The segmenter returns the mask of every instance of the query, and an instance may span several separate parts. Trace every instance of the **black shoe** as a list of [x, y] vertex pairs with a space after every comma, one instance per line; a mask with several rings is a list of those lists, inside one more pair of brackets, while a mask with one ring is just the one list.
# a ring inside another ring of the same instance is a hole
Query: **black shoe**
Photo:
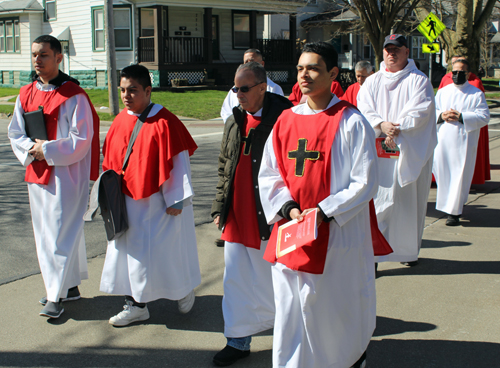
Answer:
[[414, 261], [408, 262], [400, 262], [401, 264], [409, 267], [413, 267], [417, 265], [418, 265], [418, 260]]
[[361, 357], [351, 368], [365, 368], [366, 366], [366, 350]]
[[55, 303], [53, 302], [48, 301], [44, 307], [39, 314], [41, 316], [45, 316], [51, 318], [59, 318], [62, 313], [64, 312], [64, 308], [63, 307], [62, 302]]
[[[61, 299], [62, 302], [73, 301], [80, 299], [81, 297], [78, 287], [79, 286], [75, 286], [75, 287], [69, 289], [67, 295], [67, 297]], [[39, 303], [45, 306], [47, 302], [47, 297], [42, 297], [39, 301]]]
[[461, 217], [458, 215], [448, 215], [446, 222], [446, 226], [458, 226], [460, 223], [459, 218]]
[[216, 239], [215, 241], [215, 245], [218, 247], [224, 247], [225, 243], [225, 241], [219, 238], [220, 239]]
[[238, 360], [242, 358], [248, 357], [250, 353], [250, 350], [245, 350], [245, 351], [234, 348], [228, 345], [226, 345], [224, 349], [223, 349], [215, 355], [213, 359], [213, 363], [218, 366], [228, 366], [234, 363]]

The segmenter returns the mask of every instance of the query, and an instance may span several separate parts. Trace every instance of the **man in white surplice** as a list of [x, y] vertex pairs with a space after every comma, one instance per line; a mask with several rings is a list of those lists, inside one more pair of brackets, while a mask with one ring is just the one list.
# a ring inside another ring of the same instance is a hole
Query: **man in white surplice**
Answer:
[[[88, 279], [83, 216], [87, 206], [89, 194], [89, 177], [93, 167], [97, 178], [99, 165], [98, 120], [93, 121], [93, 109], [85, 92], [78, 86], [79, 82], [58, 70], [63, 57], [60, 42], [52, 36], [44, 35], [36, 38], [32, 45], [32, 60], [37, 79], [32, 83], [22, 87], [15, 106], [12, 120], [8, 128], [8, 133], [13, 150], [19, 160], [26, 168], [25, 180], [28, 184], [30, 206], [38, 259], [47, 294], [39, 302], [44, 305], [40, 315], [57, 319], [64, 311], [62, 301], [76, 300], [80, 298], [78, 287], [82, 279]], [[37, 139], [27, 133], [25, 113], [37, 111], [43, 106], [43, 118], [48, 140]], [[93, 146], [93, 137], [97, 137], [97, 146]]]
[[[101, 280], [100, 291], [112, 294], [125, 295], [124, 310], [109, 319], [109, 323], [115, 326], [124, 326], [133, 322], [148, 320], [149, 312], [146, 303], [162, 298], [178, 301], [179, 312], [184, 313], [191, 311], [195, 298], [193, 289], [201, 283], [195, 232], [192, 200], [193, 193], [189, 158], [197, 147], [184, 125], [176, 116], [160, 105], [155, 104], [151, 109], [138, 134], [123, 177], [122, 187], [125, 197], [129, 228], [120, 238], [109, 242]], [[151, 103], [151, 82], [148, 69], [140, 65], [129, 65], [120, 72], [120, 89], [125, 108], [115, 119], [108, 132], [103, 147], [103, 170], [122, 171], [122, 166], [129, 139], [139, 116]]]
[[438, 118], [438, 143], [435, 150], [433, 164], [433, 173], [436, 179], [437, 187], [436, 209], [448, 213], [447, 226], [459, 226], [459, 220], [464, 204], [467, 199], [474, 171], [480, 130], [483, 126], [487, 125], [490, 117], [489, 110], [483, 92], [469, 83], [470, 66], [468, 60], [460, 59], [453, 62], [453, 83], [439, 90], [436, 95], [436, 114]]
[[[364, 367], [367, 347], [375, 327], [375, 293], [374, 260], [369, 215], [369, 202], [376, 193], [378, 182], [374, 131], [363, 116], [347, 102], [342, 101], [330, 92], [330, 87], [338, 72], [336, 51], [331, 44], [322, 42], [305, 45], [298, 63], [298, 82], [303, 94], [309, 97], [306, 102], [282, 113], [267, 140], [259, 174], [260, 195], [268, 224], [275, 224], [264, 258], [273, 263], [272, 272], [276, 311], [273, 346], [273, 367], [302, 368], [331, 368]], [[276, 235], [278, 226], [290, 219], [303, 220], [304, 214], [314, 208], [318, 209], [318, 239], [276, 260]]]
[[410, 266], [416, 265], [421, 244], [431, 179], [432, 161], [433, 152], [437, 143], [435, 117], [435, 106], [433, 89], [427, 77], [417, 69], [413, 60], [408, 59], [409, 51], [406, 40], [402, 35], [393, 34], [386, 37], [384, 44], [383, 61], [378, 72], [368, 78], [360, 89], [357, 99], [359, 109], [373, 127], [377, 136], [385, 137], [385, 144], [392, 149], [399, 148], [400, 154], [398, 159], [378, 157], [379, 175], [379, 189], [374, 201], [380, 230], [395, 252], [386, 256], [376, 257], [376, 262], [395, 261]]

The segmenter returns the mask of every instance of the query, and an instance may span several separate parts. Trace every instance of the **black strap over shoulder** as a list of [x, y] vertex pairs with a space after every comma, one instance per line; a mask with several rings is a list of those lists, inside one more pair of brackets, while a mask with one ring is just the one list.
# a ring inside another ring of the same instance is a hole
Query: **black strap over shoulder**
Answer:
[[123, 164], [122, 168], [122, 172], [124, 171], [128, 163], [128, 160], [130, 155], [132, 151], [132, 148], [139, 133], [140, 129], [141, 129], [144, 122], [147, 118], [149, 114], [149, 113], [154, 105], [154, 103], [151, 103], [141, 114], [137, 120], [130, 138]]

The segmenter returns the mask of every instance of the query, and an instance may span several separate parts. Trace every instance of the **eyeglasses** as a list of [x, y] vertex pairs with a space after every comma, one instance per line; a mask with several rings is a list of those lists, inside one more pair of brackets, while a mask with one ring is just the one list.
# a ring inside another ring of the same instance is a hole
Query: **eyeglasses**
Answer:
[[260, 84], [264, 83], [265, 82], [260, 82], [250, 87], [246, 86], [238, 87], [234, 87], [231, 89], [233, 93], [238, 93], [240, 90], [242, 93], [246, 93], [249, 92], [250, 89]]

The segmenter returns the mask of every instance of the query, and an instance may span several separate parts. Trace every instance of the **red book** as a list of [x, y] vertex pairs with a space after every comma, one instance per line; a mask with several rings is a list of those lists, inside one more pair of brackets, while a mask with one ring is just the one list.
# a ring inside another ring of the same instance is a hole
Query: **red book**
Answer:
[[317, 208], [305, 215], [304, 219], [300, 223], [296, 220], [292, 220], [282, 225], [278, 229], [277, 243], [276, 250], [276, 257], [278, 258], [291, 252], [316, 239], [317, 237]]
[[400, 152], [399, 148], [397, 147], [394, 149], [390, 149], [385, 143], [385, 138], [376, 138], [376, 145], [377, 153], [378, 157], [398, 159]]

